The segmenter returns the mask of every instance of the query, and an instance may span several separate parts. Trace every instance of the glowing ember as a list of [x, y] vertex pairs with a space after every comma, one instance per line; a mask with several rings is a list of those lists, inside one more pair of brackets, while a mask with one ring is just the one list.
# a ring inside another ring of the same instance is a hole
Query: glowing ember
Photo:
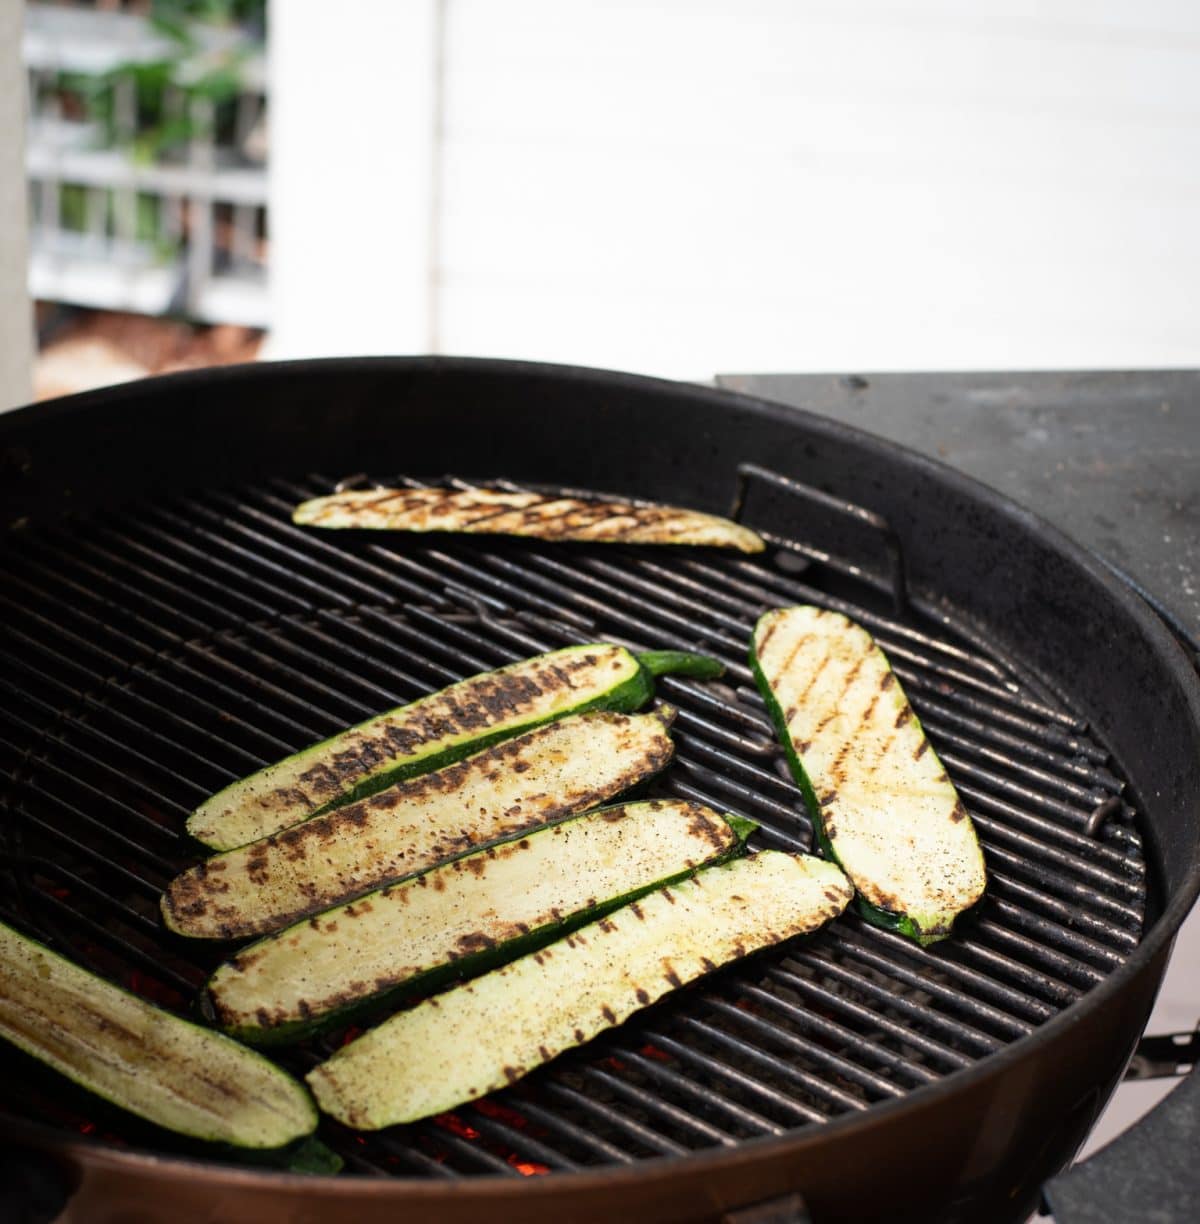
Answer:
[[437, 1116], [433, 1119], [434, 1124], [445, 1130], [462, 1138], [474, 1140], [479, 1139], [479, 1132], [465, 1123], [456, 1113], [445, 1113]]
[[508, 1159], [508, 1163], [524, 1176], [533, 1176], [547, 1174], [549, 1171], [549, 1166], [535, 1162], [520, 1161], [514, 1156]]
[[644, 1056], [657, 1061], [663, 1062], [667, 1062], [671, 1061], [671, 1056], [650, 1043], [646, 1043], [640, 1048], [639, 1052]]
[[524, 1130], [528, 1129], [530, 1125], [528, 1119], [514, 1109], [486, 1098], [482, 1098], [474, 1103], [479, 1112], [487, 1116], [503, 1122], [517, 1129]]

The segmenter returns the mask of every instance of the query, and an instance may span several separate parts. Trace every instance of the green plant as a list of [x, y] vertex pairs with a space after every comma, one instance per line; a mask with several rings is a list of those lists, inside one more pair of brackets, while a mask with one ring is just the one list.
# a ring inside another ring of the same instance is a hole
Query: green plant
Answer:
[[[261, 34], [265, 24], [265, 0], [155, 0], [150, 15], [151, 24], [165, 42], [166, 53], [155, 60], [126, 62], [101, 75], [61, 74], [58, 88], [77, 99], [87, 117], [98, 126], [106, 147], [126, 147], [140, 162], [151, 162], [199, 137], [227, 135], [232, 124], [232, 103], [243, 87], [243, 65], [250, 51], [245, 42], [214, 51], [200, 35], [201, 26], [241, 26]], [[118, 99], [121, 89], [133, 91], [132, 129], [118, 112]], [[193, 104], [200, 99], [211, 105], [200, 109]]]

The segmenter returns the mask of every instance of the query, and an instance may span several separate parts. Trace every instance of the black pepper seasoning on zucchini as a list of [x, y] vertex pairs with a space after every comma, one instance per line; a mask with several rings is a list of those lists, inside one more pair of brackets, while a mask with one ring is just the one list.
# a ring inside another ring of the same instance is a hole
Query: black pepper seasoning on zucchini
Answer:
[[596, 711], [573, 715], [488, 748], [439, 771], [408, 780], [364, 800], [334, 810], [246, 846], [210, 858], [173, 879], [162, 898], [162, 911], [168, 928], [191, 937], [227, 939], [263, 934], [412, 874], [611, 800], [664, 769], [674, 749], [666, 725], [671, 713], [631, 714]]
[[216, 1024], [241, 1040], [260, 1045], [296, 1040], [347, 1020], [367, 1004], [373, 1009], [437, 989], [453, 978], [477, 974], [545, 944], [643, 894], [738, 853], [754, 824], [735, 816], [722, 816], [700, 804], [678, 799], [662, 799], [598, 809], [445, 864], [298, 923], [240, 950], [209, 979], [203, 1007]]
[[827, 855], [842, 866], [858, 893], [858, 909], [870, 921], [927, 944], [948, 936], [955, 918], [982, 898], [986, 882], [983, 856], [969, 816], [885, 658], [867, 631], [838, 613], [808, 605], [770, 611], [757, 621], [749, 661], [812, 817], [817, 835]]
[[431, 772], [487, 747], [567, 715], [597, 709], [633, 712], [653, 697], [653, 676], [667, 672], [714, 677], [723, 669], [714, 660], [684, 652], [654, 652], [640, 657], [612, 643], [571, 646], [469, 678], [440, 691], [379, 715], [233, 783], [203, 802], [187, 820], [188, 833], [212, 849], [230, 850], [378, 792], [408, 778]]

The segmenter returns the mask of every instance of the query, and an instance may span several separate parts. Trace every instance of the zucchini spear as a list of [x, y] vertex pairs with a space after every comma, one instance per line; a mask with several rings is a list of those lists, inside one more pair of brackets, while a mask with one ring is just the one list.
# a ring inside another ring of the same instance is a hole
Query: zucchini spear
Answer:
[[340, 1050], [306, 1076], [321, 1108], [348, 1126], [370, 1130], [433, 1115], [506, 1086], [563, 1051], [588, 1040], [676, 988], [740, 956], [819, 927], [840, 913], [853, 893], [839, 869], [813, 857], [766, 851], [707, 870], [620, 908], [547, 947], [394, 1016]]
[[715, 660], [682, 652], [654, 652], [639, 656], [611, 643], [572, 646], [468, 678], [434, 694], [385, 712], [228, 786], [201, 804], [186, 822], [189, 834], [218, 851], [233, 849], [417, 775], [433, 771], [493, 744], [569, 714], [595, 709], [634, 711], [653, 698], [653, 676], [672, 671], [712, 679], [724, 670]]
[[496, 745], [434, 773], [407, 780], [368, 799], [336, 809], [264, 839], [208, 859], [174, 879], [161, 899], [166, 926], [186, 936], [227, 939], [263, 934], [411, 874], [605, 802], [666, 767], [674, 749], [662, 716], [594, 712], [566, 718]]
[[473, 974], [539, 947], [624, 903], [737, 852], [754, 825], [736, 816], [723, 817], [699, 804], [673, 798], [603, 808], [451, 862], [291, 926], [240, 951], [210, 977], [204, 1007], [218, 1025], [241, 1040], [263, 1045], [299, 1039], [343, 1020], [364, 1003], [399, 1002], [402, 997], [432, 991], [453, 976]]
[[724, 518], [676, 507], [642, 504], [610, 498], [584, 498], [486, 488], [462, 490], [443, 488], [403, 489], [374, 488], [336, 493], [303, 502], [293, 513], [294, 523], [330, 528], [366, 528], [416, 532], [444, 532], [497, 534], [555, 540], [713, 546], [753, 553], [764, 551], [764, 542], [753, 531]]
[[253, 1149], [277, 1149], [314, 1131], [318, 1117], [308, 1092], [284, 1071], [227, 1037], [181, 1019], [112, 984], [0, 922], [0, 1035], [44, 1064], [74, 1081], [93, 1095], [160, 1126], [195, 1139]]
[[858, 909], [870, 922], [908, 935], [924, 945], [948, 936], [955, 917], [981, 899], [986, 883], [984, 861], [972, 822], [884, 656], [866, 630], [836, 612], [805, 606], [769, 611], [757, 622], [750, 653], [751, 665], [826, 853], [841, 865], [859, 893]]

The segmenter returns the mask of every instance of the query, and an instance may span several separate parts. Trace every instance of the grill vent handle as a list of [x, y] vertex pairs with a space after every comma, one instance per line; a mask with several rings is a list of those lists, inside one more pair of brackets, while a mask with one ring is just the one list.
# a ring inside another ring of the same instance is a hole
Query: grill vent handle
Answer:
[[744, 1207], [731, 1210], [723, 1214], [720, 1219], [720, 1224], [812, 1224], [800, 1193], [792, 1193], [777, 1198], [766, 1200]]
[[[897, 616], [904, 616], [910, 608], [905, 557], [899, 536], [888, 520], [881, 515], [855, 503], [751, 462], [742, 462], [737, 469], [737, 483], [729, 517], [740, 523], [752, 480], [774, 487], [791, 497], [808, 503], [823, 513], [824, 521], [820, 526], [835, 536], [831, 552], [824, 552], [814, 544], [803, 545], [760, 531], [764, 538], [777, 547], [790, 548], [890, 591]], [[885, 560], [885, 573], [872, 572], [878, 565], [878, 545], [881, 541]], [[806, 541], [811, 539], [810, 523], [795, 534]], [[863, 548], [864, 539], [871, 541], [874, 547]], [[862, 566], [856, 563], [861, 558], [866, 564]]]

